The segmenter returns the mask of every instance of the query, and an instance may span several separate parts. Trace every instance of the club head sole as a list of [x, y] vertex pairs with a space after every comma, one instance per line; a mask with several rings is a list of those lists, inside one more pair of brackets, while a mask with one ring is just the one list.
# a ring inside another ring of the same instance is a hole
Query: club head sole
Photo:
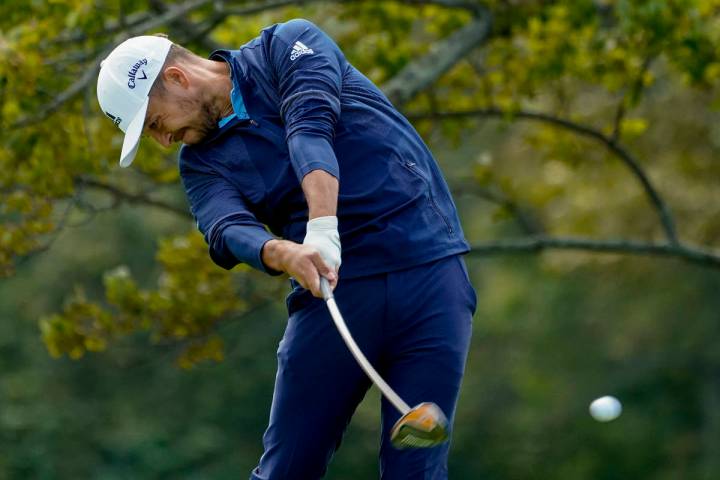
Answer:
[[442, 411], [435, 403], [425, 402], [414, 407], [397, 421], [390, 432], [391, 443], [396, 449], [417, 448], [431, 448], [448, 440], [448, 420]]

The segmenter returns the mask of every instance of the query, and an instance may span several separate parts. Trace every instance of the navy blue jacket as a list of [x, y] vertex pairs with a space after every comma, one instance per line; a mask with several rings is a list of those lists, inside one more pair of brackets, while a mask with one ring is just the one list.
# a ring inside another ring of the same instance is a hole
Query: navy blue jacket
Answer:
[[216, 50], [209, 58], [226, 60], [231, 67], [235, 116], [198, 144], [183, 146], [180, 153], [180, 172], [196, 223], [208, 242], [211, 259], [226, 270], [242, 262], [272, 274], [261, 262], [262, 245], [275, 236], [302, 243], [309, 211], [301, 186], [302, 177], [313, 170], [322, 169], [339, 179], [338, 216], [342, 253], [341, 278], [351, 278], [406, 268], [469, 250], [450, 193], [434, 158], [416, 131], [376, 86], [349, 63], [335, 43], [318, 27], [306, 20], [298, 19], [264, 28], [259, 36], [237, 50]]

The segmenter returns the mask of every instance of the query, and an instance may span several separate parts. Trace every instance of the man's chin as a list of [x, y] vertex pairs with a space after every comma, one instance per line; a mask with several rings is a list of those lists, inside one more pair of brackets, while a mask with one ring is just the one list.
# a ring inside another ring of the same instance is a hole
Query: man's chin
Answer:
[[211, 133], [210, 131], [190, 130], [186, 130], [182, 135], [179, 141], [184, 144], [188, 145], [192, 145], [200, 143]]
[[187, 145], [191, 145], [196, 144], [200, 142], [207, 136], [195, 131], [185, 131], [180, 139], [179, 138], [180, 142]]

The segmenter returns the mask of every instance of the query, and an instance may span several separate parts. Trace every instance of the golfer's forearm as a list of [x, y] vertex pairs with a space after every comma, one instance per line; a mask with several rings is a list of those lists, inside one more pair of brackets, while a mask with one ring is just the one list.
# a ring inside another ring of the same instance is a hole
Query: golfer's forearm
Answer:
[[302, 188], [305, 195], [309, 210], [309, 219], [326, 216], [336, 216], [338, 191], [339, 191], [339, 183], [336, 178], [323, 170], [313, 170], [304, 177], [302, 181]]

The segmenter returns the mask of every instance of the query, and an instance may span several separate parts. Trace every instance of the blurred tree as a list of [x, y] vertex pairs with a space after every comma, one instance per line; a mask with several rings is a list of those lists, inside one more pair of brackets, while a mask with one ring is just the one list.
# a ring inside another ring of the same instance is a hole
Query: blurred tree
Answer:
[[[165, 27], [175, 40], [204, 52], [220, 44], [239, 45], [258, 32], [269, 18], [286, 18], [323, 9], [323, 25], [335, 36], [353, 62], [369, 74], [427, 135], [432, 128], [455, 140], [472, 131], [481, 118], [496, 117], [508, 122], [530, 120], [539, 126], [524, 133], [525, 143], [546, 160], [533, 175], [520, 175], [486, 156], [473, 163], [476, 183], [466, 188], [499, 205], [498, 215], [514, 215], [524, 222], [525, 237], [475, 245], [474, 254], [567, 249], [671, 256], [718, 268], [720, 256], [692, 244], [709, 244], [718, 227], [710, 226], [720, 207], [714, 203], [688, 221], [686, 235], [681, 235], [667, 199], [688, 188], [708, 188], [708, 166], [683, 143], [656, 151], [643, 144], [650, 124], [678, 122], [678, 118], [652, 118], [641, 103], [656, 82], [679, 82], [712, 98], [720, 66], [714, 47], [718, 40], [716, 1], [492, 2], [481, 4], [454, 1], [346, 2], [323, 4], [303, 12], [285, 2], [227, 2], [193, 1], [171, 4], [156, 0], [148, 4], [123, 2], [116, 7], [88, 2], [4, 7], [12, 26], [4, 29], [2, 48], [7, 58], [2, 71], [2, 124], [7, 132], [2, 158], [3, 221], [0, 248], [0, 265], [9, 275], [17, 258], [50, 248], [53, 237], [75, 218], [126, 202], [187, 215], [176, 194], [177, 174], [171, 153], [145, 146], [142, 161], [130, 172], [119, 173], [111, 168], [120, 138], [95, 107], [94, 84], [99, 62], [121, 39]], [[238, 305], [220, 301], [230, 290], [229, 277], [218, 272], [200, 255], [188, 256], [188, 251], [201, 248], [194, 232], [185, 239], [166, 243], [157, 259], [177, 276], [196, 280], [173, 282], [176, 291], [140, 292], [122, 267], [105, 277], [110, 311], [77, 294], [61, 314], [43, 319], [43, 334], [51, 352], [79, 357], [86, 350], [102, 350], [111, 337], [150, 327], [162, 338], [211, 336], [215, 323]], [[658, 221], [638, 208], [610, 209], [635, 198], [644, 194]], [[594, 186], [569, 181], [571, 176], [593, 165]], [[196, 350], [194, 356], [218, 356], [219, 341]], [[573, 207], [561, 223], [546, 218]], [[173, 202], [159, 198], [163, 187], [173, 193]], [[108, 198], [102, 207], [92, 194], [103, 191]], [[586, 236], [554, 236], [560, 228]], [[531, 223], [517, 213], [533, 211]], [[168, 265], [184, 254], [190, 261]], [[678, 212], [693, 207], [675, 202]], [[174, 309], [189, 311], [184, 320]], [[621, 238], [601, 239], [610, 232]], [[701, 162], [699, 170], [686, 166]], [[535, 182], [539, 174], [548, 182]]]
[[[436, 150], [461, 152], [440, 157], [459, 200], [475, 257], [559, 249], [593, 253], [543, 256], [551, 273], [538, 274], [535, 260], [523, 258], [521, 279], [547, 282], [548, 318], [584, 299], [556, 277], [564, 275], [588, 289], [597, 262], [601, 271], [622, 273], [620, 258], [596, 253], [650, 256], [658, 262], [636, 261], [633, 274], [645, 278], [682, 271], [705, 293], [683, 292], [707, 304], [695, 314], [701, 323], [681, 334], [675, 317], [658, 310], [654, 318], [666, 318], [668, 330], [693, 339], [681, 362], [703, 371], [697, 379], [673, 378], [700, 406], [694, 411], [709, 423], [688, 419], [685, 444], [673, 446], [688, 478], [713, 478], [720, 473], [716, 452], [720, 449], [720, 422], [714, 413], [720, 406], [719, 359], [706, 350], [719, 332], [707, 324], [717, 310], [719, 254], [714, 250], [720, 231], [718, 96], [720, 69], [720, 0], [489, 0], [484, 2], [447, 0], [289, 2], [281, 0], [239, 1], [190, 0], [177, 2], [124, 0], [116, 2], [76, 0], [65, 2], [3, 2], [0, 6], [0, 167], [0, 271], [11, 277], [18, 263], [40, 252], [53, 256], [56, 238], [128, 203], [147, 216], [160, 212], [177, 217], [187, 231], [160, 242], [154, 281], [136, 277], [122, 264], [104, 274], [102, 294], [79, 286], [59, 313], [45, 313], [39, 324], [49, 353], [77, 358], [146, 331], [154, 344], [174, 346], [178, 363], [187, 368], [204, 359], [221, 360], [224, 351], [219, 329], [227, 321], [281, 296], [282, 284], [240, 267], [228, 274], [209, 262], [201, 236], [195, 232], [178, 182], [174, 153], [147, 142], [132, 169], [121, 171], [115, 166], [122, 137], [98, 109], [94, 95], [98, 64], [119, 41], [138, 34], [166, 31], [173, 40], [204, 54], [219, 46], [240, 46], [269, 24], [302, 15], [316, 22], [335, 38], [352, 63], [381, 86]], [[513, 478], [549, 478], [552, 463], [538, 460], [547, 449], [528, 446], [527, 463], [483, 463], [484, 474], [505, 470]], [[553, 478], [617, 478], [581, 452]], [[551, 387], [538, 384], [531, 367], [513, 373], [507, 405], [519, 395], [543, 396]], [[487, 294], [508, 299], [496, 312], [501, 319], [512, 315], [512, 284], [498, 267], [490, 269], [503, 289], [488, 287]], [[546, 339], [548, 349], [563, 344], [572, 326], [562, 322], [563, 332], [540, 324], [528, 329], [528, 337]], [[593, 319], [575, 327], [586, 342], [620, 342], [609, 330], [593, 331]], [[512, 414], [502, 419], [481, 418], [511, 433], [502, 440], [512, 443], [526, 421]], [[652, 322], [638, 320], [625, 341], [642, 340]], [[673, 336], [646, 341], [658, 350], [673, 343]], [[568, 391], [571, 380], [561, 376], [549, 380]], [[570, 418], [559, 413], [550, 420], [556, 429]], [[565, 353], [574, 359], [583, 352], [575, 343]], [[509, 326], [490, 326], [500, 341]], [[639, 367], [627, 383], [653, 370]], [[658, 460], [650, 454], [637, 462], [649, 466]], [[630, 275], [629, 290], [643, 296]], [[627, 354], [632, 346], [614, 346]], [[628, 318], [622, 311], [608, 316]], [[622, 293], [621, 286], [606, 298]]]

